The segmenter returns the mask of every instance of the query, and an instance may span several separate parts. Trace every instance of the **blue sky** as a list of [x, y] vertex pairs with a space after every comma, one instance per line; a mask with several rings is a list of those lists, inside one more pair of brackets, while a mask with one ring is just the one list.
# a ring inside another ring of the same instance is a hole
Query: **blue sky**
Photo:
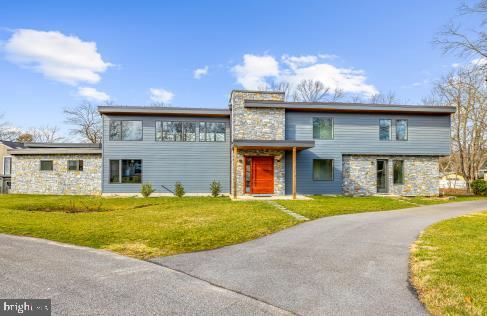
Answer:
[[365, 95], [378, 91], [394, 91], [400, 99], [416, 104], [430, 92], [432, 82], [452, 69], [452, 64], [466, 62], [453, 55], [445, 55], [431, 44], [434, 33], [455, 16], [459, 1], [208, 1], [16, 1], [2, 2], [0, 14], [0, 111], [11, 124], [24, 128], [48, 124], [63, 127], [63, 107], [79, 104], [86, 97], [95, 102], [108, 99], [115, 104], [147, 105], [157, 100], [169, 101], [173, 106], [226, 107], [229, 91], [238, 88], [251, 88], [275, 80], [297, 81], [307, 76], [324, 81], [329, 85], [345, 86], [350, 93]]

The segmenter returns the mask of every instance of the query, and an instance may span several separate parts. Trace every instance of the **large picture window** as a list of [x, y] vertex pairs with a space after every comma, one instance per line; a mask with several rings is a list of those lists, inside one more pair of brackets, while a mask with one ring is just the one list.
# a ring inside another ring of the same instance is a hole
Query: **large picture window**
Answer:
[[313, 180], [318, 181], [332, 181], [333, 179], [333, 160], [331, 159], [314, 159], [313, 162]]
[[334, 138], [334, 131], [333, 125], [334, 127], [334, 122], [333, 118], [313, 118], [313, 138], [316, 139], [330, 140]]
[[136, 120], [111, 120], [109, 126], [109, 139], [112, 141], [141, 141], [143, 138], [143, 126], [142, 121]]
[[393, 183], [396, 184], [400, 184], [400, 185], [404, 184], [404, 161], [402, 160], [394, 160], [393, 163]]
[[11, 166], [12, 158], [10, 157], [4, 157], [3, 162], [3, 174], [6, 175], [11, 175]]
[[400, 141], [404, 141], [408, 140], [408, 121], [405, 119], [398, 119], [400, 120], [396, 120], [396, 140]]
[[383, 141], [391, 140], [391, 129], [392, 121], [389, 119], [380, 119], [379, 122], [379, 138], [382, 142]]
[[142, 183], [142, 160], [110, 160], [110, 183]]
[[226, 133], [226, 124], [221, 122], [200, 122], [199, 131], [199, 137], [200, 141], [215, 142], [224, 142], [226, 137], [225, 135]]
[[156, 121], [156, 141], [182, 141], [191, 142], [196, 141], [196, 122], [190, 122], [168, 121]]

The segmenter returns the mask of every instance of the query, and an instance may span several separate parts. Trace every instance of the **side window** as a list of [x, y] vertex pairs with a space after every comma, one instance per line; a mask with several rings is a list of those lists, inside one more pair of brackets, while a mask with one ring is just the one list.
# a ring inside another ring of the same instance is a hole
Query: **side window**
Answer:
[[400, 185], [404, 184], [404, 161], [402, 160], [394, 160], [393, 163], [393, 183], [396, 184], [400, 184]]
[[142, 160], [110, 160], [110, 183], [142, 183]]
[[121, 131], [121, 121], [110, 121], [109, 126], [109, 140], [114, 141], [120, 141], [121, 139], [122, 132]]
[[6, 175], [10, 175], [11, 173], [11, 166], [12, 158], [10, 157], [4, 157], [3, 164], [3, 174]]
[[226, 139], [226, 123], [220, 122], [200, 122], [199, 127], [200, 131], [199, 140], [209, 142], [224, 142]]
[[68, 160], [68, 171], [83, 171], [83, 160]]
[[317, 139], [330, 140], [334, 138], [334, 122], [333, 118], [315, 118], [317, 117], [313, 118], [313, 139]]
[[391, 140], [391, 129], [392, 121], [389, 119], [380, 119], [379, 122], [379, 139], [382, 141]]
[[408, 121], [405, 119], [398, 119], [400, 120], [396, 120], [396, 140], [400, 141], [404, 141], [408, 140]]
[[43, 171], [52, 171], [53, 169], [53, 161], [51, 160], [41, 160], [40, 163], [40, 170]]
[[114, 141], [141, 141], [143, 138], [143, 126], [142, 121], [138, 120], [112, 120], [109, 124], [109, 140]]
[[331, 159], [314, 159], [313, 162], [313, 180], [316, 181], [333, 181], [333, 160]]

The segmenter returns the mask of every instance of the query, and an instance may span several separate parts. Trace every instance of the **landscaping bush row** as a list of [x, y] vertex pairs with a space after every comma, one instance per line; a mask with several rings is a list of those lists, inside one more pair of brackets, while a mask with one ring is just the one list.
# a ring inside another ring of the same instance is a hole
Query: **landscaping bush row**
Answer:
[[[221, 183], [215, 180], [210, 184], [210, 189], [212, 197], [216, 197], [220, 196], [221, 192]], [[143, 197], [149, 197], [153, 192], [154, 194], [155, 190], [152, 185], [151, 183], [143, 183], [141, 189], [141, 193]], [[185, 194], [185, 190], [183, 185], [178, 181], [175, 185], [173, 194], [178, 197], [182, 198]]]
[[487, 196], [487, 181], [479, 179], [480, 180], [475, 180], [471, 183], [470, 188], [471, 186], [472, 192], [476, 195], [480, 195]]

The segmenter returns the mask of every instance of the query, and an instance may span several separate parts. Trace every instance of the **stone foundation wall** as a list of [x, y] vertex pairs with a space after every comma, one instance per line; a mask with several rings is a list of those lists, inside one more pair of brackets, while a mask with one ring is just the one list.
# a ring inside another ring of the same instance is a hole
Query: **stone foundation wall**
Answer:
[[[342, 189], [344, 195], [368, 195], [377, 194], [376, 177], [377, 159], [388, 159], [388, 179], [387, 181], [389, 194], [408, 196], [437, 196], [439, 193], [439, 168], [438, 157], [412, 156], [376, 156], [354, 155], [347, 155], [343, 157], [343, 167], [342, 171], [343, 175]], [[404, 160], [404, 185], [399, 185], [393, 183], [393, 160]]]
[[[12, 161], [12, 186], [11, 193], [26, 194], [56, 194], [79, 195], [96, 195], [101, 194], [101, 177], [102, 162], [101, 155], [90, 155], [14, 155]], [[83, 160], [83, 171], [68, 171], [68, 160]], [[53, 160], [53, 171], [40, 171], [40, 160]]]
[[274, 195], [285, 195], [285, 155], [284, 151], [251, 150], [243, 150], [238, 152], [237, 156], [237, 195], [244, 195], [244, 157], [259, 156], [274, 156]]

